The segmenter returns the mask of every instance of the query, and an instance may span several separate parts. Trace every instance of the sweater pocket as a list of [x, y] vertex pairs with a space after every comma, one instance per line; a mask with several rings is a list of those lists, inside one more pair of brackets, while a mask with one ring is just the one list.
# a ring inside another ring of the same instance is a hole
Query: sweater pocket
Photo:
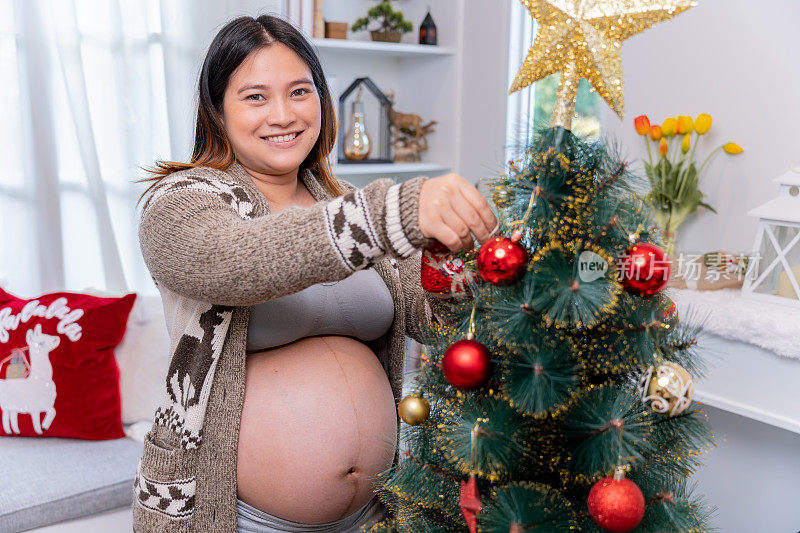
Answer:
[[138, 464], [133, 489], [133, 530], [140, 533], [163, 532], [188, 533], [195, 505], [196, 477], [195, 468], [196, 450], [170, 446], [161, 442], [156, 432], [166, 430], [162, 427], [154, 426], [145, 436], [142, 456]]

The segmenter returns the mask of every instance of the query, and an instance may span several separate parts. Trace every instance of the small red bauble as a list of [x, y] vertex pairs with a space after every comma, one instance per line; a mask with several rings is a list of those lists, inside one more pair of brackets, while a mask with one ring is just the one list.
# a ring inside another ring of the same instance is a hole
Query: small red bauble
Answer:
[[467, 390], [478, 388], [487, 382], [491, 373], [491, 353], [482, 343], [469, 339], [463, 339], [454, 343], [445, 351], [441, 365], [442, 371], [447, 381], [456, 388]]
[[604, 530], [617, 533], [622, 533], [630, 531], [639, 525], [645, 513], [645, 499], [639, 487], [632, 481], [623, 477], [619, 473], [614, 476], [601, 479], [591, 488], [588, 497], [588, 510], [593, 520]]
[[640, 296], [648, 296], [657, 293], [666, 286], [670, 278], [671, 264], [667, 254], [659, 247], [650, 243], [638, 242], [627, 249], [619, 259], [619, 274], [621, 283], [628, 292]]
[[507, 237], [495, 236], [486, 241], [480, 248], [478, 252], [477, 263], [478, 272], [483, 279], [490, 283], [497, 285], [510, 285], [520, 279], [524, 273], [527, 263], [527, 253], [524, 247], [519, 242]]

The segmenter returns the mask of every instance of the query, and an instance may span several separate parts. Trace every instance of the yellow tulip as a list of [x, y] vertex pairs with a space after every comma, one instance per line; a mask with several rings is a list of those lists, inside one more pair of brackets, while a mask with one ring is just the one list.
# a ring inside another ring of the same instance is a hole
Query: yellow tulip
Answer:
[[704, 113], [699, 115], [695, 121], [694, 126], [695, 131], [700, 135], [707, 133], [710, 129], [712, 122], [712, 117], [709, 115]]
[[686, 154], [689, 150], [691, 143], [691, 133], [686, 133], [683, 138], [681, 145], [681, 147], [682, 153]]
[[681, 135], [689, 133], [693, 130], [693, 120], [691, 116], [679, 116], [677, 120], [676, 133]]
[[723, 149], [726, 153], [736, 155], [734, 154], [739, 154], [743, 152], [743, 150], [738, 144], [731, 142], [724, 144]]
[[663, 137], [660, 141], [659, 148], [659, 154], [662, 156], [666, 156], [668, 150], [668, 146], [666, 141]]
[[671, 137], [675, 135], [676, 130], [677, 122], [675, 118], [670, 117], [664, 120], [661, 125], [662, 134], [667, 137]]

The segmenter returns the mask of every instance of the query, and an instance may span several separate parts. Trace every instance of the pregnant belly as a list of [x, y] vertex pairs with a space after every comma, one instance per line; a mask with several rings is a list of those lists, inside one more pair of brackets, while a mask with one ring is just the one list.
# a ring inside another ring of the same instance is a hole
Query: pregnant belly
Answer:
[[238, 499], [264, 511], [287, 520], [310, 524], [329, 522], [350, 515], [365, 505], [374, 495], [374, 475], [389, 467], [394, 459], [397, 430], [397, 416], [395, 402], [387, 376], [376, 355], [363, 343], [353, 338], [341, 336], [316, 336], [302, 339], [287, 345], [248, 355], [246, 363], [245, 397], [241, 417], [237, 458]]

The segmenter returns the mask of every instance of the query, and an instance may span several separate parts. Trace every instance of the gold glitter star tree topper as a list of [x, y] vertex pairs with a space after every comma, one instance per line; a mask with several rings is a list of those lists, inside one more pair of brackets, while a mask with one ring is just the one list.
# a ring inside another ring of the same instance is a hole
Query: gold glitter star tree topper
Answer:
[[539, 25], [535, 40], [510, 90], [510, 94], [554, 73], [562, 72], [550, 125], [570, 130], [579, 78], [585, 78], [621, 119], [623, 115], [623, 80], [620, 47], [622, 41], [697, 4], [691, 0], [521, 0]]

